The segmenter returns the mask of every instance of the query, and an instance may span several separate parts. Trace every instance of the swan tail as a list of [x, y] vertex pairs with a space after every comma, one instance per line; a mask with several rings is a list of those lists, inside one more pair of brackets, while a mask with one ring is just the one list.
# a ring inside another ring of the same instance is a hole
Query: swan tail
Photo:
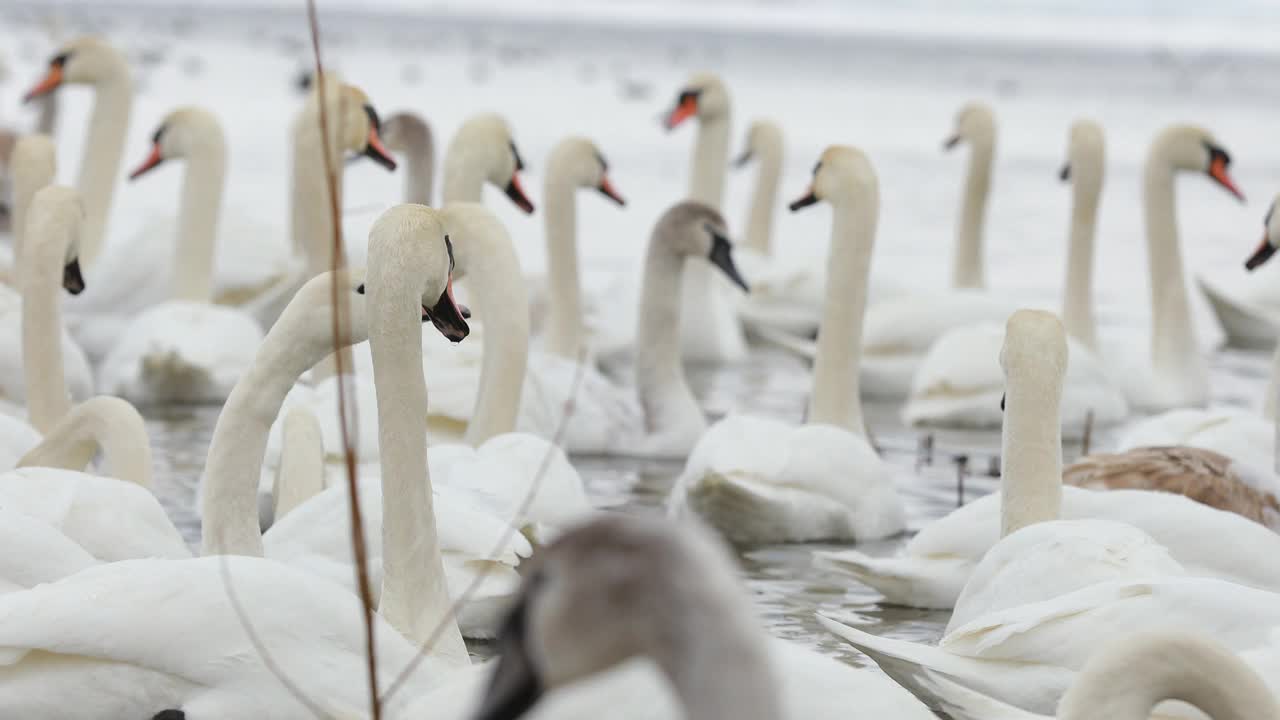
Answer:
[[814, 566], [848, 575], [881, 593], [889, 604], [931, 609], [952, 609], [972, 568], [972, 562], [958, 558], [929, 558], [905, 556], [885, 557], [873, 557], [854, 550], [839, 551], [818, 551], [814, 553]]
[[728, 474], [710, 472], [688, 487], [685, 499], [688, 508], [736, 543], [772, 543], [854, 539], [852, 514], [833, 500], [794, 488], [758, 482]]
[[938, 702], [937, 710], [953, 720], [1046, 720], [1042, 716], [1005, 703], [961, 684], [942, 673], [925, 671], [921, 677], [921, 682]]

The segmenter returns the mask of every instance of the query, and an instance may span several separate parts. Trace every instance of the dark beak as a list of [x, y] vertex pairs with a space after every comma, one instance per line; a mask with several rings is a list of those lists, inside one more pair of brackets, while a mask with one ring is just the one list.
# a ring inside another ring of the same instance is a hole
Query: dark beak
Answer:
[[616, 191], [607, 177], [602, 177], [600, 182], [597, 188], [599, 192], [614, 201], [617, 205], [625, 207], [626, 203], [624, 198]]
[[1265, 263], [1276, 252], [1276, 248], [1268, 242], [1265, 236], [1255, 252], [1245, 261], [1245, 268], [1250, 271], [1255, 269]]
[[809, 192], [789, 204], [790, 211], [794, 212], [806, 207], [816, 204], [819, 201], [816, 195], [811, 189]]
[[1064, 182], [1069, 180], [1071, 176], [1070, 166], [1068, 162], [1061, 167], [1059, 174], [1059, 179]]
[[397, 168], [397, 163], [391, 156], [390, 152], [386, 149], [381, 140], [376, 127], [371, 126], [369, 132], [366, 146], [362, 154], [371, 159], [389, 171], [393, 171]]
[[745, 292], [749, 292], [749, 287], [734, 264], [731, 252], [731, 245], [725, 237], [709, 226], [706, 227], [713, 237], [713, 245], [708, 258], [710, 262], [724, 272], [727, 277]]
[[748, 149], [743, 151], [740, 155], [735, 158], [732, 162], [733, 167], [737, 168], [741, 168], [747, 165], [752, 160], [753, 156], [751, 149]]
[[532, 214], [535, 209], [533, 204], [528, 198], [521, 186], [518, 175], [513, 173], [504, 191], [507, 197], [513, 201], [519, 208], [527, 214]]
[[85, 290], [85, 285], [78, 258], [72, 260], [64, 266], [63, 283], [63, 288], [73, 295], [78, 295]]
[[957, 146], [961, 140], [960, 135], [956, 134], [949, 137], [944, 141], [943, 148], [945, 150], [950, 150]]
[[463, 310], [455, 301], [452, 290], [452, 279], [450, 278], [445, 290], [433, 308], [424, 309], [424, 314], [447, 339], [455, 343], [460, 342], [468, 336], [469, 329]]

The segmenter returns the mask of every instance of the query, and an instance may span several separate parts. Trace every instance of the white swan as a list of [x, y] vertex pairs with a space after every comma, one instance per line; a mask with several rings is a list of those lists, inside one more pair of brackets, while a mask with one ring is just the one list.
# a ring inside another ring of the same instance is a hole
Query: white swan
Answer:
[[[64, 242], [78, 243], [78, 237], [57, 234], [50, 225], [55, 221], [48, 208], [40, 213], [42, 220], [29, 229], [29, 208], [34, 195], [52, 182], [54, 175], [54, 149], [51, 139], [42, 135], [27, 135], [19, 139], [13, 153], [14, 204], [12, 208], [15, 222], [14, 244], [18, 286], [15, 291], [0, 285], [0, 394], [0, 414], [24, 416], [29, 397], [53, 398], [70, 392], [73, 399], [82, 400], [93, 392], [93, 377], [87, 358], [62, 325], [58, 298], [59, 288], [79, 293], [83, 288], [83, 276], [77, 281], [78, 267], [68, 268], [68, 260], [79, 257], [75, 247]], [[20, 454], [31, 446], [19, 434], [5, 432], [0, 442], [8, 455]], [[26, 255], [37, 258], [31, 272], [21, 272], [22, 264]], [[24, 309], [23, 295], [26, 291], [34, 294], [29, 308]], [[27, 366], [45, 369], [37, 373], [23, 372]], [[62, 367], [61, 378], [46, 369]], [[41, 420], [46, 426], [52, 418], [47, 415]], [[31, 323], [24, 331], [24, 316]], [[28, 243], [25, 239], [29, 233], [35, 238]], [[67, 212], [80, 212], [79, 208], [68, 208]]]
[[445, 153], [443, 173], [443, 204], [460, 201], [467, 202], [481, 202], [483, 185], [487, 182], [500, 189], [518, 207], [527, 214], [534, 213], [534, 206], [523, 189], [518, 173], [524, 169], [524, 163], [506, 121], [497, 114], [487, 113], [473, 116], [462, 124], [451, 139]]
[[648, 244], [642, 281], [635, 361], [636, 389], [644, 415], [643, 433], [623, 439], [616, 453], [639, 456], [686, 459], [707, 430], [707, 422], [687, 382], [680, 353], [680, 326], [683, 306], [682, 275], [691, 260], [706, 259], [746, 292], [747, 285], [734, 264], [723, 218], [717, 210], [702, 203], [687, 201], [671, 206], [657, 221]]
[[[537, 718], [667, 718], [746, 719], [846, 717], [852, 707], [871, 716], [925, 720], [933, 715], [905, 691], [874, 672], [854, 668], [795, 644], [762, 633], [726, 550], [705, 530], [645, 518], [619, 515], [603, 517], [573, 529], [544, 551], [504, 626], [498, 661], [463, 672], [464, 679], [420, 698], [414, 707], [429, 715], [461, 716], [460, 709], [480, 703], [467, 714], [479, 720], [511, 720], [526, 715]], [[610, 568], [629, 567], [628, 573], [611, 572]]]
[[746, 276], [752, 278], [752, 291], [743, 301], [737, 312], [749, 328], [775, 329], [810, 338], [816, 333], [821, 317], [825, 283], [819, 258], [804, 258], [798, 264], [789, 254], [773, 253], [774, 212], [777, 205], [783, 154], [783, 138], [781, 128], [770, 120], [757, 120], [749, 126], [744, 151], [733, 163], [741, 168], [756, 159], [759, 168], [747, 215], [744, 238], [736, 254], [736, 259]]
[[697, 514], [736, 542], [760, 542], [880, 539], [905, 530], [905, 510], [896, 490], [893, 469], [880, 459], [866, 438], [858, 384], [861, 326], [879, 207], [878, 180], [871, 164], [859, 150], [835, 145], [822, 153], [809, 192], [791, 205], [792, 211], [824, 200], [832, 205], [834, 214], [827, 289], [807, 423], [797, 427], [774, 419], [734, 414], [712, 426], [698, 442], [672, 492], [669, 504], [674, 515]]
[[1265, 215], [1263, 238], [1256, 251], [1245, 263], [1246, 274], [1242, 275], [1239, 270], [1213, 275], [1202, 273], [1197, 275], [1196, 280], [1226, 333], [1228, 343], [1235, 346], [1258, 349], [1274, 347], [1280, 334], [1277, 330], [1280, 324], [1280, 265], [1276, 264], [1260, 271], [1256, 270], [1273, 254], [1280, 232], [1280, 217], [1274, 211], [1280, 198], [1278, 194]]
[[185, 158], [188, 168], [183, 182], [178, 236], [173, 253], [170, 299], [147, 308], [130, 322], [104, 360], [99, 374], [102, 390], [144, 404], [189, 403], [221, 403], [251, 363], [255, 349], [262, 339], [262, 330], [252, 317], [235, 309], [212, 304], [212, 269], [223, 193], [226, 158], [225, 138], [215, 115], [201, 108], [186, 106], [168, 114], [153, 135], [153, 147], [147, 159], [129, 176], [135, 179], [168, 159]]
[[1214, 578], [1172, 577], [1103, 581], [1053, 598], [987, 613], [948, 632], [936, 647], [875, 636], [820, 614], [819, 619], [825, 628], [871, 657], [883, 670], [931, 707], [938, 708], [946, 691], [921, 679], [931, 673], [942, 673], [963, 686], [1035, 713], [1053, 713], [1063, 694], [1100, 645], [1118, 635], [1190, 626], [1237, 652], [1258, 646], [1260, 630], [1280, 624], [1279, 595]]
[[[664, 126], [670, 131], [689, 118], [697, 118], [699, 127], [693, 150], [688, 199], [720, 211], [727, 174], [731, 108], [728, 89], [717, 75], [706, 71], [693, 74], [678, 93], [675, 106], [665, 115]], [[714, 269], [696, 261], [687, 264], [684, 274], [681, 345], [683, 356], [689, 359], [711, 362], [731, 362], [744, 359], [747, 350], [742, 328], [731, 303], [730, 288]]]
[[[1228, 407], [1178, 409], [1143, 419], [1126, 429], [1118, 444], [1119, 449], [1124, 450], [1157, 445], [1171, 445], [1212, 450], [1228, 457], [1236, 464], [1256, 471], [1280, 468], [1276, 463], [1276, 397], [1280, 387], [1280, 344], [1273, 353], [1271, 372], [1260, 413], [1254, 410]], [[1247, 262], [1251, 270], [1267, 262], [1274, 250], [1271, 239], [1274, 225], [1276, 237], [1280, 237], [1280, 220], [1275, 219], [1274, 202], [1264, 223], [1267, 229], [1262, 242]], [[1275, 494], [1280, 489], [1280, 480], [1273, 476], [1259, 488]]]
[[[996, 545], [1003, 528], [1010, 529], [1059, 515], [1063, 520], [1106, 520], [1133, 526], [1156, 540], [1191, 574], [1222, 578], [1280, 592], [1280, 568], [1265, 559], [1280, 549], [1280, 537], [1265, 527], [1233, 513], [1217, 510], [1172, 493], [1137, 490], [1094, 491], [1061, 486], [1061, 455], [1057, 401], [1066, 358], [1026, 368], [1018, 384], [1011, 374], [1008, 390], [1010, 399], [1025, 392], [1026, 403], [1014, 406], [1005, 421], [1002, 490], [968, 504], [923, 528], [896, 557], [876, 558], [854, 551], [816, 552], [819, 563], [850, 574], [882, 593], [889, 602], [920, 607], [953, 608], [981, 559]], [[1007, 333], [1005, 355], [1044, 352], [1046, 343], [1035, 335], [1025, 333], [1019, 338]], [[1121, 537], [1120, 544], [1131, 543], [1131, 539]], [[1058, 374], [1046, 377], [1048, 367]]]
[[[1277, 698], [1280, 688], [1275, 671], [1278, 654], [1273, 641], [1272, 647], [1236, 654], [1195, 630], [1169, 628], [1128, 635], [1109, 641], [1086, 665], [1060, 702], [1054, 717], [1060, 720], [1084, 720], [1103, 717], [1115, 720], [1167, 720], [1180, 719], [1245, 720], [1280, 716]], [[930, 677], [927, 682], [937, 686], [942, 711], [955, 720], [1049, 720], [1049, 716], [1026, 712], [940, 677]]]
[[272, 489], [273, 507], [272, 516], [273, 522], [283, 517], [299, 505], [323, 491], [325, 486], [324, 462], [325, 454], [320, 424], [314, 413], [305, 408], [294, 407], [287, 410], [282, 426], [281, 439], [282, 450]]
[[[1060, 176], [1073, 180], [1073, 196], [1063, 314], [1070, 336], [1070, 359], [1061, 409], [1063, 435], [1068, 438], [1081, 437], [1090, 417], [1099, 426], [1115, 425], [1129, 414], [1125, 396], [1112, 381], [1099, 357], [1092, 303], [1092, 263], [1096, 216], [1104, 168], [1103, 129], [1090, 120], [1079, 120], [1071, 127], [1068, 160]], [[955, 327], [942, 334], [923, 357], [916, 372], [902, 416], [907, 425], [931, 427], [992, 428], [1002, 425], [999, 399], [1004, 389], [1004, 378], [997, 359], [1005, 339], [1003, 324], [991, 324]]]

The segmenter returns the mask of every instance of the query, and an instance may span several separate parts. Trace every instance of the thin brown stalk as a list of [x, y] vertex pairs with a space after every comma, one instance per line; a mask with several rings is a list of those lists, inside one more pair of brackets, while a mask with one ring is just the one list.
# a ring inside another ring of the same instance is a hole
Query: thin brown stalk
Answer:
[[562, 415], [550, 443], [551, 447], [544, 455], [536, 473], [515, 515], [493, 548], [487, 555], [490, 562], [485, 563], [478, 574], [461, 594], [457, 595], [446, 614], [432, 631], [413, 660], [404, 668], [390, 685], [380, 700], [387, 704], [418, 667], [443, 634], [448, 625], [456, 618], [461, 607], [472, 597], [486, 577], [495, 560], [518, 532], [519, 520], [526, 515], [548, 471], [556, 449], [562, 445], [569, 420], [575, 411], [575, 399], [585, 374], [586, 364], [586, 352], [580, 349], [576, 360], [574, 377], [562, 409]]
[[[332, 325], [336, 378], [338, 386], [338, 411], [348, 490], [353, 552], [357, 579], [357, 588], [363, 611], [366, 638], [367, 672], [370, 694], [372, 720], [380, 720], [382, 703], [379, 697], [374, 626], [374, 606], [369, 579], [366, 544], [358, 487], [354, 448], [352, 443], [347, 405], [348, 397], [346, 384], [342, 342], [347, 336], [349, 307], [336, 282], [331, 285]], [[315, 0], [307, 0], [307, 10], [315, 67], [315, 75], [319, 106], [319, 120], [332, 232], [331, 270], [335, 272], [342, 266], [344, 255], [340, 206], [337, 194], [337, 178], [330, 152], [330, 139], [325, 76], [321, 54]]]

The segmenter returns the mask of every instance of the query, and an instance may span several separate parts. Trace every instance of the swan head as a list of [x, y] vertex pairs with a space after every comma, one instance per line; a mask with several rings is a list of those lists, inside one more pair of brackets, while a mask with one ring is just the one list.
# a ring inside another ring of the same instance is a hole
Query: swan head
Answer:
[[152, 134], [152, 147], [148, 157], [128, 176], [131, 181], [155, 168], [168, 159], [187, 157], [207, 153], [215, 153], [220, 156], [225, 155], [225, 138], [220, 124], [212, 112], [196, 107], [185, 107], [170, 112]]
[[990, 106], [985, 103], [976, 101], [965, 104], [956, 114], [954, 132], [944, 143], [944, 148], [949, 150], [964, 142], [976, 146], [990, 146], [994, 144], [996, 130], [994, 113]]
[[674, 107], [665, 116], [663, 122], [667, 130], [671, 130], [690, 118], [696, 116], [700, 119], [716, 118], [726, 116], [730, 108], [730, 98], [726, 87], [718, 75], [708, 72], [700, 72], [693, 74], [678, 93]]
[[59, 185], [50, 185], [40, 190], [33, 196], [27, 219], [28, 234], [33, 242], [42, 237], [41, 245], [46, 242], [64, 246], [62, 284], [63, 288], [72, 295], [78, 295], [86, 288], [79, 262], [80, 235], [85, 213], [79, 193], [71, 188]]
[[1153, 142], [1148, 158], [1148, 163], [1161, 163], [1174, 170], [1203, 173], [1242, 202], [1246, 199], [1228, 172], [1232, 159], [1220, 142], [1207, 129], [1190, 125], [1174, 125], [1162, 130]]
[[1050, 373], [1055, 378], [1060, 389], [1067, 368], [1068, 349], [1065, 331], [1061, 321], [1056, 314], [1047, 311], [1023, 309], [1012, 313], [1007, 322], [1004, 342], [1000, 354], [1000, 362], [1008, 383], [1019, 377], [1043, 377]]
[[738, 270], [732, 256], [732, 245], [728, 239], [727, 225], [719, 211], [705, 204], [693, 201], [683, 201], [669, 208], [659, 219], [655, 227], [653, 242], [662, 243], [681, 257], [699, 257], [709, 261], [745, 292], [749, 292], [749, 287]]
[[[400, 204], [385, 211], [372, 226], [369, 237], [369, 267], [366, 271], [366, 283], [359, 286], [356, 292], [364, 294], [371, 283], [386, 282], [390, 273], [412, 268], [411, 280], [420, 295], [422, 320], [429, 320], [448, 339], [457, 343], [470, 334], [463, 310], [453, 297], [452, 278], [455, 263], [452, 243], [446, 233], [443, 220], [436, 210], [417, 204]], [[374, 267], [377, 260], [387, 264], [384, 268]], [[374, 274], [376, 269], [381, 271], [382, 275]]]
[[390, 152], [384, 145], [381, 138], [381, 122], [377, 112], [366, 94], [357, 87], [342, 83], [338, 88], [338, 108], [340, 113], [339, 138], [343, 150], [354, 152], [369, 158], [389, 171], [394, 171], [397, 165]]
[[1252, 271], [1269, 260], [1280, 244], [1280, 214], [1276, 213], [1277, 204], [1280, 204], [1280, 194], [1276, 195], [1263, 220], [1264, 230], [1263, 238], [1255, 252], [1246, 261], [1245, 266], [1247, 270]]
[[[516, 601], [500, 627], [497, 640], [500, 651], [478, 711], [472, 716], [477, 720], [513, 720], [532, 710], [544, 697], [559, 688], [607, 670], [637, 656], [653, 659], [678, 689], [695, 679], [681, 674], [696, 659], [687, 657], [712, 634], [718, 651], [740, 653], [743, 660], [768, 669], [767, 647], [736, 580], [734, 563], [721, 542], [697, 524], [646, 517], [610, 514], [599, 516], [570, 529], [530, 559]], [[738, 664], [722, 657], [709, 672], [727, 672]], [[773, 696], [773, 686], [743, 690]]]
[[128, 65], [122, 54], [107, 42], [94, 36], [84, 36], [61, 47], [49, 61], [44, 77], [24, 95], [24, 103], [48, 94], [64, 84], [96, 84], [113, 80], [128, 75]]
[[1100, 183], [1105, 163], [1105, 144], [1103, 128], [1097, 123], [1088, 119], [1079, 119], [1073, 123], [1069, 131], [1068, 157], [1059, 174], [1061, 181], [1067, 181], [1074, 178], [1077, 183]]
[[522, 186], [519, 173], [525, 169], [523, 158], [514, 140], [509, 126], [504, 118], [497, 114], [487, 113], [470, 117], [456, 132], [446, 153], [446, 175], [454, 174], [453, 166], [463, 165], [481, 168], [486, 181], [498, 188], [518, 207], [527, 214], [532, 214], [535, 208]]
[[733, 160], [734, 167], [743, 167], [759, 154], [769, 149], [780, 150], [782, 143], [782, 133], [780, 128], [776, 123], [766, 120], [757, 120], [751, 124], [748, 129], [743, 152]]
[[858, 149], [847, 146], [830, 146], [823, 153], [813, 169], [813, 179], [807, 193], [791, 203], [788, 208], [793, 212], [822, 201], [837, 205], [843, 203], [847, 198], [871, 192], [878, 192], [878, 181], [874, 169], [865, 155]]
[[553, 175], [568, 180], [574, 187], [593, 188], [620, 206], [625, 206], [625, 200], [612, 185], [608, 175], [609, 165], [604, 155], [591, 140], [581, 137], [570, 137], [560, 142], [553, 151], [548, 163], [548, 179]]
[[419, 139], [429, 145], [431, 144], [432, 132], [427, 122], [419, 114], [409, 111], [395, 113], [381, 121], [381, 138], [385, 146], [391, 150], [403, 152], [415, 150], [413, 146], [413, 139]]

